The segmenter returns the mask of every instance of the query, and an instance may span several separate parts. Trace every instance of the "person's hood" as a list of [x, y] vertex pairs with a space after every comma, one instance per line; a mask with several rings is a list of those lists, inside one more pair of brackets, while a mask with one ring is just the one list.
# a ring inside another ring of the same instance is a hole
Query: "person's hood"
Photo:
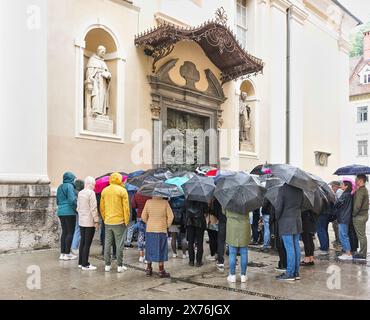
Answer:
[[85, 189], [94, 190], [95, 186], [95, 179], [93, 177], [89, 176], [85, 178], [85, 180], [84, 185]]
[[64, 172], [63, 179], [63, 183], [69, 183], [74, 184], [75, 180], [76, 180], [76, 176], [72, 173], [70, 172], [66, 172], [65, 174]]
[[115, 184], [113, 185], [118, 185], [123, 186], [122, 179], [122, 175], [119, 173], [113, 173], [110, 177], [109, 182], [111, 185]]

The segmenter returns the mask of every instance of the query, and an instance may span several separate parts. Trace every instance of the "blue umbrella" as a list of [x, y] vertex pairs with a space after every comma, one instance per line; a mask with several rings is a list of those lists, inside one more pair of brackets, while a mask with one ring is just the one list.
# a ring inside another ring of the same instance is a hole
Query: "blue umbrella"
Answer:
[[182, 190], [182, 185], [189, 181], [189, 178], [185, 177], [173, 177], [175, 178], [171, 178], [165, 181], [165, 183], [173, 185], [175, 185]]
[[339, 168], [334, 174], [339, 176], [354, 175], [364, 174], [366, 175], [370, 174], [370, 167], [362, 165], [349, 165], [351, 166], [347, 166]]
[[128, 175], [128, 179], [136, 177], [141, 175], [146, 171], [142, 170], [137, 170], [139, 171], [135, 171], [129, 174]]

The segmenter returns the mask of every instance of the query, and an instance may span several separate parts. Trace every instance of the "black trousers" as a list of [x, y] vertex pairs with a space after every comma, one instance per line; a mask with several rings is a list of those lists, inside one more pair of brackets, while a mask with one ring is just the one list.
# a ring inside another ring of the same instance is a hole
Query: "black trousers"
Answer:
[[71, 247], [75, 230], [76, 220], [76, 215], [70, 216], [61, 216], [59, 217], [61, 224], [62, 229], [61, 242], [61, 254], [70, 254], [71, 251]]
[[255, 211], [254, 213], [253, 211], [253, 215], [252, 232], [252, 236], [253, 242], [257, 243], [259, 241], [259, 237], [260, 235], [258, 229], [258, 224], [260, 219], [260, 215], [259, 211]]
[[218, 235], [217, 237], [218, 232], [214, 230], [211, 230], [207, 229], [208, 234], [209, 238], [209, 240], [210, 252], [211, 256], [215, 256], [217, 252], [218, 240]]
[[301, 235], [304, 246], [305, 256], [308, 257], [314, 256], [314, 250], [315, 248], [313, 239], [313, 235], [312, 233], [304, 232]]
[[82, 267], [87, 267], [90, 265], [88, 260], [89, 260], [90, 249], [93, 239], [95, 232], [95, 227], [80, 227], [81, 238], [80, 242], [79, 255], [79, 265], [82, 265]]
[[189, 261], [194, 263], [195, 259], [195, 253], [194, 246], [196, 242], [197, 244], [197, 251], [196, 260], [199, 264], [200, 263], [202, 262], [203, 254], [204, 230], [205, 229], [189, 226], [187, 228], [188, 252], [189, 250]]
[[218, 264], [224, 264], [225, 245], [226, 243], [226, 222], [220, 222], [220, 220], [218, 225], [217, 244], [217, 250], [218, 260]]

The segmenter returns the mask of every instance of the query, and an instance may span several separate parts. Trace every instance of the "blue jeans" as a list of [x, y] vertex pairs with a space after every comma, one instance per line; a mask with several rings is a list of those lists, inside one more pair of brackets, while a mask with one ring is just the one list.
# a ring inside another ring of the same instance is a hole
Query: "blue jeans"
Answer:
[[263, 215], [264, 231], [264, 243], [263, 247], [265, 248], [269, 247], [270, 243], [270, 222], [269, 224], [270, 219], [270, 215]]
[[343, 250], [347, 251], [345, 252], [350, 252], [351, 250], [348, 231], [349, 230], [349, 226], [346, 224], [340, 224], [339, 222], [338, 226], [339, 236], [340, 242], [342, 246]]
[[237, 248], [238, 247], [229, 246], [229, 259], [230, 273], [231, 275], [235, 275], [236, 265], [236, 259], [239, 248], [241, 258], [241, 275], [246, 275], [247, 270], [248, 258], [248, 249], [247, 247]]
[[300, 235], [282, 235], [282, 240], [283, 240], [287, 255], [287, 271], [286, 273], [289, 277], [293, 277], [297, 274], [299, 274], [300, 268], [300, 263], [301, 255], [300, 250], [299, 239]]
[[77, 222], [75, 227], [75, 231], [73, 237], [72, 246], [70, 247], [74, 250], [78, 250], [79, 248], [81, 238], [80, 231], [80, 227], [78, 222]]
[[329, 236], [328, 231], [329, 219], [328, 215], [324, 214], [321, 214], [319, 217], [317, 225], [317, 234], [319, 239], [320, 245], [320, 250], [324, 251], [328, 251], [329, 249]]

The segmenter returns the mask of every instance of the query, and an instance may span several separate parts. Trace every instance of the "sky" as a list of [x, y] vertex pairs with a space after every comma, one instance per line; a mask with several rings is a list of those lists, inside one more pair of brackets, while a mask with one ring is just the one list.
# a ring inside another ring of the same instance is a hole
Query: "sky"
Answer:
[[339, 0], [339, 2], [356, 16], [365, 23], [370, 21], [370, 0]]

